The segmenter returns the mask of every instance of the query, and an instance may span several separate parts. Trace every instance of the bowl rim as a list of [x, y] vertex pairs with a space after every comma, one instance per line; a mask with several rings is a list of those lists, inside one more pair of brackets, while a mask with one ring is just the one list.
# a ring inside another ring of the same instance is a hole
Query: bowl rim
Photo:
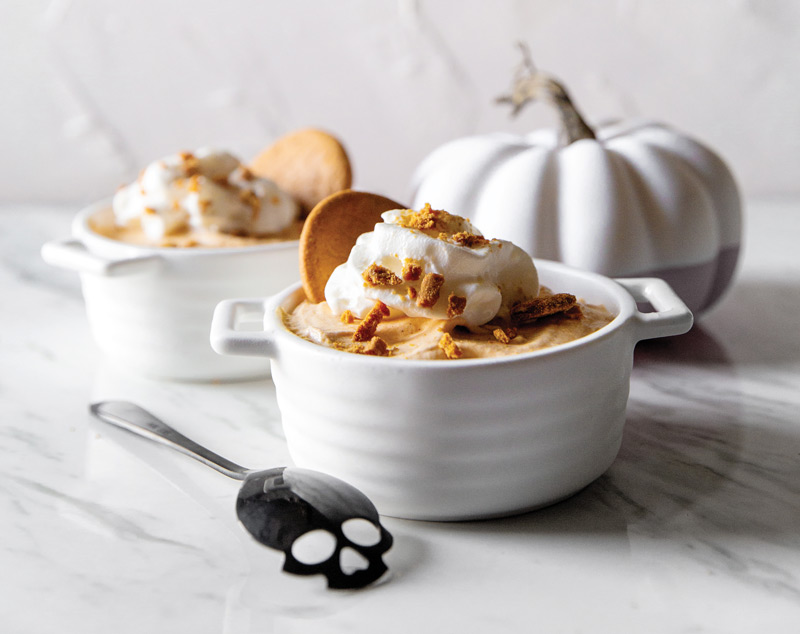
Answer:
[[93, 230], [89, 224], [89, 219], [96, 214], [111, 209], [112, 198], [106, 198], [81, 208], [74, 217], [71, 226], [73, 236], [89, 246], [93, 243], [110, 249], [115, 248], [128, 254], [141, 255], [158, 255], [166, 257], [183, 258], [218, 256], [248, 253], [280, 251], [299, 249], [299, 239], [236, 247], [193, 247], [189, 248], [143, 245], [119, 241], [105, 236]]
[[[617, 300], [618, 308], [613, 320], [596, 331], [574, 340], [538, 350], [497, 357], [460, 359], [409, 359], [362, 355], [335, 349], [312, 342], [292, 332], [284, 324], [279, 312], [288, 301], [296, 304], [295, 296], [302, 292], [301, 283], [295, 283], [265, 301], [264, 326], [276, 343], [283, 342], [290, 346], [297, 346], [311, 354], [321, 355], [341, 364], [357, 364], [369, 367], [395, 368], [412, 370], [416, 368], [434, 371], [470, 370], [479, 367], [525, 363], [533, 359], [541, 359], [566, 355], [580, 348], [589, 347], [619, 331], [635, 318], [637, 311], [635, 300], [625, 288], [610, 278], [596, 273], [579, 269], [549, 260], [535, 259], [537, 270], [545, 272], [545, 276], [551, 272], [581, 277], [590, 283], [605, 289]], [[280, 357], [280, 351], [275, 356]]]

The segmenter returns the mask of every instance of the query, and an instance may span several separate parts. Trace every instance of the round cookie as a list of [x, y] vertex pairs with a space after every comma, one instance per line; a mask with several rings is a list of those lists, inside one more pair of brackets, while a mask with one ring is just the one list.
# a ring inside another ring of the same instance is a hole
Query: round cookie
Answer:
[[272, 180], [283, 190], [292, 195], [299, 204], [304, 217], [320, 201], [331, 194], [352, 187], [352, 171], [348, 156], [343, 146], [336, 138], [321, 130], [308, 128], [293, 132], [282, 137], [254, 158], [251, 162], [250, 168], [257, 175]]
[[310, 302], [317, 303], [324, 301], [324, 288], [331, 274], [336, 267], [346, 261], [359, 235], [372, 231], [375, 225], [382, 221], [381, 214], [386, 211], [396, 209], [404, 209], [405, 206], [377, 194], [347, 190], [330, 195], [315, 206], [306, 219], [301, 235], [299, 248], [301, 281], [307, 298]]

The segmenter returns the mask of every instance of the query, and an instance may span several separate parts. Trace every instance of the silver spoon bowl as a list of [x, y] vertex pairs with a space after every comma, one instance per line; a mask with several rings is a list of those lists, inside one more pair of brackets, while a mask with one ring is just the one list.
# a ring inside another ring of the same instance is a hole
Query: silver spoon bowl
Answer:
[[[382, 526], [376, 507], [362, 492], [346, 482], [319, 472], [293, 467], [280, 467], [263, 470], [247, 469], [199, 445], [139, 406], [126, 401], [105, 401], [92, 404], [89, 411], [105, 422], [176, 450], [199, 461], [229, 477], [242, 481], [236, 503], [237, 517], [246, 530], [261, 544], [285, 553], [283, 571], [301, 575], [324, 574], [330, 589], [355, 589], [365, 587], [380, 578], [388, 570], [382, 556], [393, 544], [392, 535]], [[332, 554], [321, 561], [312, 562], [300, 561], [293, 552], [293, 546], [298, 539], [312, 531], [323, 531], [332, 535], [337, 542]], [[358, 540], [346, 527], [351, 520], [366, 521], [375, 527], [375, 534], [366, 542]], [[346, 549], [355, 550], [369, 565], [356, 570], [346, 570], [342, 564], [342, 552]]]

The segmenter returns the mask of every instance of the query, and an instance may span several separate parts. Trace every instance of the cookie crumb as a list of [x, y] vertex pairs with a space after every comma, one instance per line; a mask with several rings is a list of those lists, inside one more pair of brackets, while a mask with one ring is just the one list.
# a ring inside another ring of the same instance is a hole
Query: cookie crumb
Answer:
[[519, 302], [512, 307], [511, 312], [511, 317], [515, 324], [526, 324], [534, 321], [539, 318], [567, 311], [574, 307], [577, 303], [576, 296], [566, 293], [560, 293], [558, 294], [541, 296], [530, 300]]
[[444, 333], [438, 342], [438, 346], [444, 353], [448, 359], [456, 359], [461, 357], [463, 353], [453, 339], [450, 333]]
[[449, 237], [449, 241], [453, 242], [461, 246], [472, 248], [484, 246], [490, 243], [490, 241], [482, 236], [462, 231], [454, 234]]
[[518, 332], [516, 328], [510, 327], [504, 328], [497, 328], [493, 330], [493, 335], [496, 340], [504, 344], [509, 344], [511, 340], [517, 336]]
[[362, 274], [362, 278], [371, 286], [395, 286], [401, 284], [402, 280], [389, 269], [373, 262]]
[[239, 192], [239, 198], [242, 202], [250, 207], [253, 214], [257, 214], [260, 210], [261, 203], [258, 197], [253, 190], [245, 189], [241, 189]]
[[368, 341], [373, 338], [378, 326], [384, 317], [388, 316], [390, 312], [387, 306], [383, 302], [377, 301], [373, 307], [359, 325], [353, 335], [353, 341], [358, 342]]
[[417, 292], [415, 288], [411, 286], [409, 286], [406, 293], [408, 298], [413, 301], [415, 300], [417, 296]]
[[436, 228], [437, 222], [437, 217], [442, 213], [432, 209], [429, 203], [426, 203], [420, 211], [408, 210], [413, 212], [402, 219], [401, 225], [407, 228], [425, 230]]
[[468, 300], [464, 297], [453, 294], [450, 294], [448, 298], [447, 317], [449, 318], [453, 318], [459, 315], [463, 314]]
[[387, 343], [380, 336], [373, 336], [367, 343], [362, 346], [360, 352], [362, 354], [373, 356], [387, 356], [389, 352]]
[[372, 356], [391, 356], [392, 350], [384, 340], [378, 336], [374, 336], [366, 344], [354, 343], [347, 344], [340, 342], [335, 342], [331, 344], [331, 348], [350, 353]]
[[352, 312], [348, 308], [340, 315], [340, 322], [347, 324], [351, 324], [355, 322], [355, 318]]
[[423, 277], [420, 287], [418, 296], [416, 301], [417, 305], [423, 308], [428, 308], [434, 306], [438, 300], [441, 288], [444, 283], [444, 275], [433, 273], [428, 273]]
[[186, 176], [194, 176], [199, 174], [199, 160], [190, 152], [181, 152], [179, 155], [182, 162], [183, 169]]
[[402, 277], [404, 281], [416, 281], [420, 279], [422, 275], [422, 266], [417, 261], [410, 259], [406, 259], [404, 262], [402, 272]]

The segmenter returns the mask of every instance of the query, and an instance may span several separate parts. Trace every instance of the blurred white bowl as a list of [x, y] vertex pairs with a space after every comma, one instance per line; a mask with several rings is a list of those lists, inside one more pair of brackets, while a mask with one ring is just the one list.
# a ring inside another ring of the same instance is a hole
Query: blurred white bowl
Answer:
[[[111, 363], [130, 372], [154, 378], [194, 381], [234, 380], [269, 376], [269, 361], [265, 359], [225, 358], [214, 353], [209, 344], [209, 327], [214, 308], [221, 299], [238, 296], [267, 297], [299, 279], [298, 240], [237, 248], [169, 248], [140, 246], [109, 239], [92, 230], [88, 219], [112, 213], [108, 201], [90, 206], [78, 213], [72, 224], [72, 238], [49, 242], [42, 247], [42, 257], [50, 264], [79, 272], [90, 326], [97, 345]], [[241, 322], [246, 324], [247, 316], [241, 315]]]

